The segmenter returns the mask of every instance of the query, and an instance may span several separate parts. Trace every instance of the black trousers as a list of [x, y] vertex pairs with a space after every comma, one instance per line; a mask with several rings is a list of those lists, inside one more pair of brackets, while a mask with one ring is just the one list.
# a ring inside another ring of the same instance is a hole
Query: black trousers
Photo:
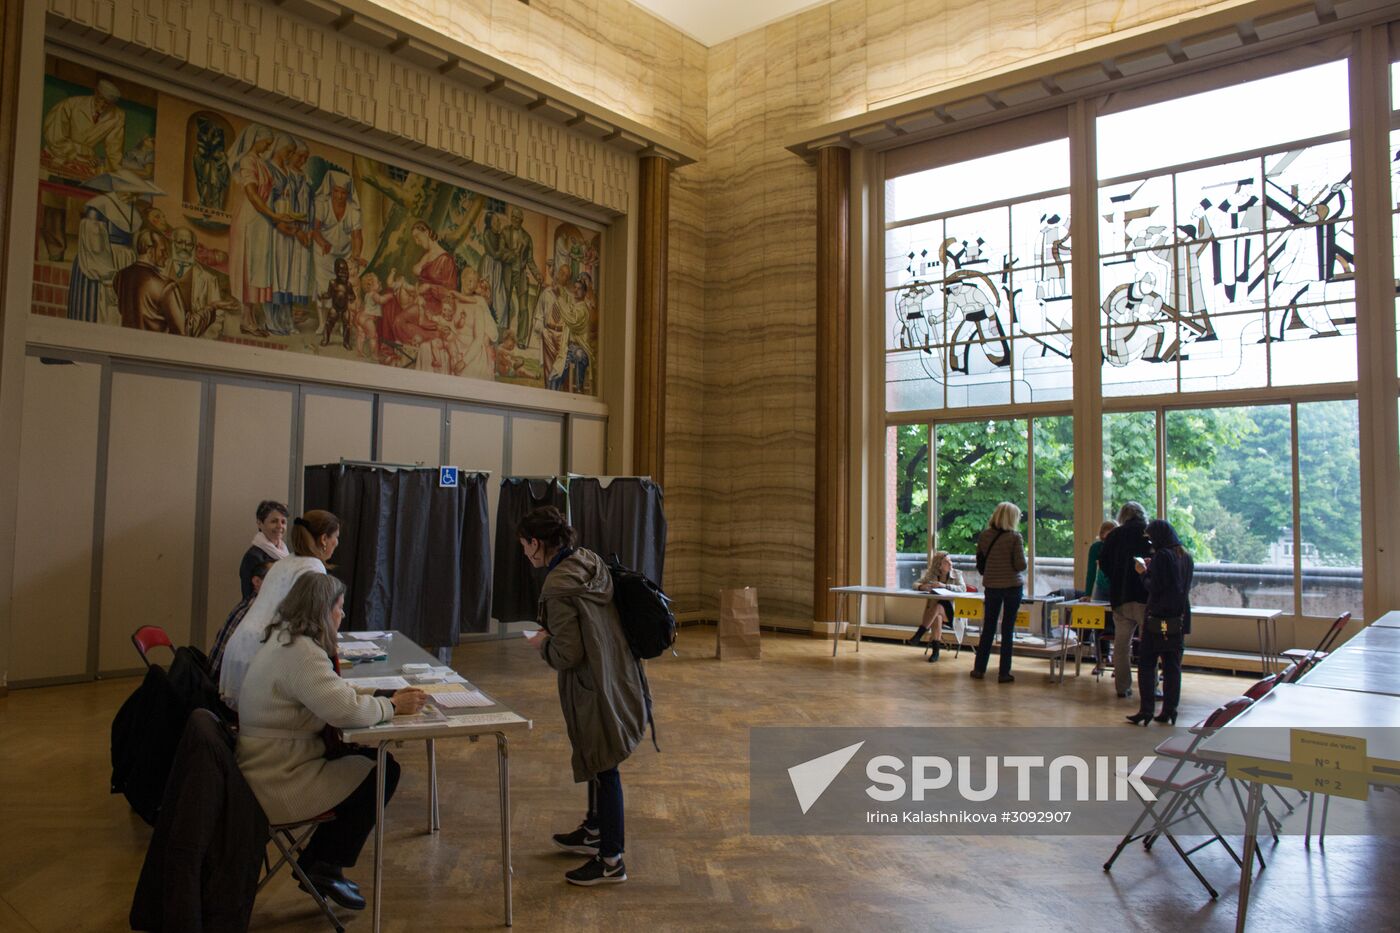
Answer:
[[985, 592], [984, 613], [981, 636], [977, 646], [974, 662], [974, 670], [984, 673], [988, 665], [993, 641], [997, 631], [997, 618], [1001, 617], [1000, 629], [1001, 639], [999, 651], [999, 676], [1011, 674], [1013, 656], [1015, 619], [1023, 598], [1023, 586], [1007, 588], [987, 588]]
[[1169, 715], [1176, 712], [1180, 698], [1182, 657], [1184, 649], [1184, 635], [1163, 636], [1161, 620], [1149, 617], [1142, 626], [1139, 649], [1138, 686], [1140, 701], [1139, 715], [1152, 715], [1154, 711], [1158, 662], [1162, 665], [1163, 697], [1162, 715]]
[[[303, 853], [303, 858], [342, 868], [354, 866], [369, 835], [374, 830], [376, 811], [375, 796], [377, 780], [376, 770], [372, 769], [362, 782], [340, 803], [334, 807], [335, 819], [318, 826]], [[385, 755], [385, 804], [393, 797], [400, 775], [400, 767], [392, 755]], [[376, 749], [350, 746], [347, 754], [364, 756], [373, 760], [376, 756]]]
[[597, 773], [594, 779], [588, 782], [588, 811], [584, 821], [587, 826], [597, 830], [600, 836], [599, 854], [609, 859], [621, 855], [625, 847], [624, 802], [619, 770], [615, 767], [606, 771]]

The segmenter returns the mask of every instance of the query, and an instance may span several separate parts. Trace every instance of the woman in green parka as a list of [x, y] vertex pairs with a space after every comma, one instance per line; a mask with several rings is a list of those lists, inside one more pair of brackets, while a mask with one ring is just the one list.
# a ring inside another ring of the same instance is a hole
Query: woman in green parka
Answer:
[[623, 882], [627, 878], [622, 858], [624, 843], [623, 795], [618, 768], [643, 738], [647, 717], [639, 664], [629, 648], [613, 598], [613, 581], [605, 562], [591, 550], [574, 546], [575, 532], [558, 508], [547, 506], [533, 510], [519, 523], [518, 534], [524, 554], [534, 567], [548, 569], [539, 602], [538, 621], [543, 631], [531, 640], [547, 663], [558, 672], [558, 688], [564, 720], [572, 747], [572, 766], [575, 782], [589, 782], [589, 810], [583, 822], [574, 832], [553, 836], [556, 846], [565, 851], [593, 856], [586, 864], [564, 875], [571, 884], [586, 885]]

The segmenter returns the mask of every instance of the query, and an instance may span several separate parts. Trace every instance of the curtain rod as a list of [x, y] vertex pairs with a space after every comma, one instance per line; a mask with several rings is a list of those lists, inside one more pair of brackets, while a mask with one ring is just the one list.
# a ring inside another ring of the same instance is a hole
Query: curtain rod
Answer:
[[[425, 463], [421, 462], [410, 464], [396, 463], [384, 461], [356, 460], [342, 458], [338, 461], [339, 465], [361, 466], [390, 469], [439, 469], [439, 467], [428, 467]], [[491, 475], [494, 471], [482, 469], [468, 469], [458, 467], [460, 473], [472, 474]]]

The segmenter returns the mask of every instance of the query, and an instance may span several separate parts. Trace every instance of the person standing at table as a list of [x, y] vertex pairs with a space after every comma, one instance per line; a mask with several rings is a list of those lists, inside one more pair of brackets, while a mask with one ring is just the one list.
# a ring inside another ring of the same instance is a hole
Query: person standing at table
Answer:
[[1123, 503], [1118, 516], [1119, 527], [1113, 530], [1104, 541], [1099, 557], [1101, 566], [1109, 581], [1109, 600], [1115, 626], [1113, 655], [1115, 687], [1119, 698], [1131, 697], [1132, 692], [1131, 647], [1133, 636], [1143, 621], [1146, 607], [1147, 592], [1142, 579], [1135, 566], [1135, 559], [1149, 557], [1151, 546], [1146, 534], [1147, 522], [1143, 506], [1134, 500]]
[[[1096, 539], [1088, 548], [1086, 577], [1082, 600], [1108, 601], [1109, 596], [1109, 581], [1101, 566], [1100, 557], [1104, 540], [1118, 525], [1116, 521], [1110, 519], [1102, 523]], [[1097, 675], [1101, 673], [1112, 633], [1111, 620], [1106, 619], [1105, 630], [1098, 634], [1096, 655], [1098, 659], [1093, 673]]]
[[[328, 574], [307, 574], [299, 577], [260, 636], [261, 642], [244, 679], [236, 753], [239, 766], [271, 824], [296, 822], [333, 810], [335, 819], [317, 826], [297, 863], [318, 892], [350, 910], [364, 909], [366, 903], [356, 884], [344, 877], [343, 869], [354, 865], [376, 820], [376, 750], [348, 745], [344, 754], [330, 758], [322, 730], [373, 726], [422, 709], [427, 695], [417, 688], [400, 689], [389, 697], [361, 695], [335, 671], [336, 635], [344, 616], [344, 584]], [[387, 805], [398, 783], [400, 768], [392, 756], [386, 755], [384, 801]]]
[[284, 541], [290, 513], [285, 505], [275, 500], [262, 500], [256, 510], [257, 530], [248, 549], [243, 556], [239, 571], [243, 599], [248, 600], [254, 593], [252, 582], [254, 570], [267, 561], [277, 561], [289, 556], [290, 552]]
[[979, 680], [985, 676], [999, 613], [1001, 638], [998, 683], [1009, 683], [1015, 680], [1011, 672], [1015, 619], [1022, 601], [1027, 563], [1022, 536], [1017, 530], [1021, 516], [1021, 509], [1011, 502], [1002, 502], [996, 507], [986, 528], [980, 534], [977, 543], [978, 564], [982, 571], [982, 583], [985, 593], [982, 629], [971, 676]]
[[[915, 584], [915, 589], [924, 592], [930, 592], [936, 589], [965, 592], [967, 588], [962, 573], [953, 568], [950, 556], [946, 551], [936, 551], [931, 554], [927, 567]], [[952, 615], [953, 609], [952, 603], [946, 600], [930, 600], [926, 602], [922, 620], [916, 632], [906, 643], [913, 645], [919, 644], [925, 633], [930, 631], [932, 651], [928, 660], [932, 663], [937, 661], [941, 650], [942, 627]]]
[[[1166, 724], [1175, 724], [1181, 688], [1181, 667], [1185, 635], [1189, 634], [1191, 615], [1189, 595], [1194, 571], [1193, 559], [1183, 546], [1173, 527], [1166, 520], [1158, 519], [1146, 525], [1146, 533], [1153, 547], [1151, 559], [1135, 565], [1145, 584], [1147, 592], [1145, 619], [1141, 640], [1138, 682], [1140, 701], [1138, 714], [1126, 718], [1134, 725], [1145, 725], [1149, 719]], [[1161, 713], [1154, 718], [1156, 674], [1159, 660], [1162, 668], [1163, 702]]]
[[311, 510], [293, 521], [291, 548], [295, 555], [276, 562], [262, 584], [259, 597], [253, 604], [226, 643], [219, 678], [220, 694], [231, 709], [237, 709], [243, 680], [267, 626], [272, 622], [279, 605], [291, 590], [298, 578], [307, 573], [326, 574], [326, 566], [339, 543], [340, 522], [334, 514], [323, 510]]
[[526, 557], [534, 568], [549, 568], [539, 598], [538, 621], [544, 631], [531, 640], [547, 664], [558, 672], [558, 692], [572, 751], [572, 766], [575, 783], [589, 783], [589, 810], [580, 826], [574, 832], [552, 836], [556, 846], [564, 851], [593, 856], [585, 865], [564, 874], [569, 883], [586, 886], [627, 881], [624, 852], [624, 801], [618, 768], [643, 738], [647, 717], [639, 662], [632, 656], [613, 598], [613, 581], [605, 563], [591, 550], [574, 546], [575, 533], [557, 507], [546, 506], [534, 509], [523, 518], [516, 532]]

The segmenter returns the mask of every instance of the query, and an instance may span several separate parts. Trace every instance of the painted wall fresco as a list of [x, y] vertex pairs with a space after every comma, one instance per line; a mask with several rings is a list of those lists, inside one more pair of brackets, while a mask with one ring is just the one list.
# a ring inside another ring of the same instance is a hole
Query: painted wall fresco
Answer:
[[377, 363], [388, 366], [596, 395], [600, 234], [538, 212], [58, 59], [46, 59], [33, 312], [70, 319]]

